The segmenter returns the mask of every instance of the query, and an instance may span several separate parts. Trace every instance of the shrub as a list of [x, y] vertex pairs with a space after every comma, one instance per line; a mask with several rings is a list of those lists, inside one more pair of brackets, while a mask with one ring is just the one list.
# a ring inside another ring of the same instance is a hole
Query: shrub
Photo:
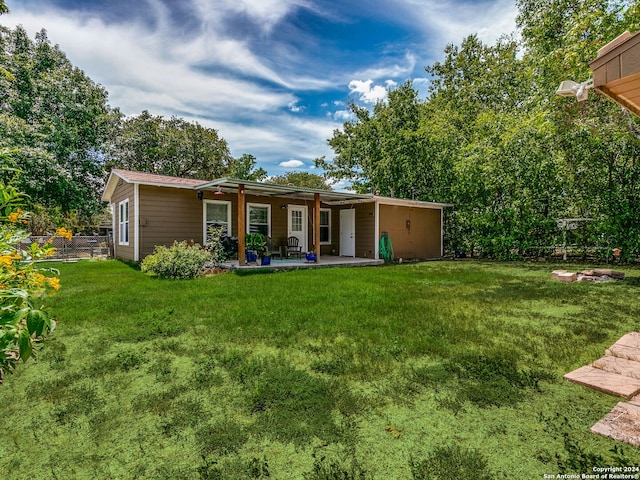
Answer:
[[206, 249], [210, 256], [209, 262], [210, 260], [214, 266], [220, 266], [227, 258], [227, 254], [223, 242], [223, 237], [226, 235], [225, 231], [225, 227], [217, 226], [211, 226], [208, 231], [208, 235]]
[[[33, 302], [48, 290], [58, 290], [59, 283], [55, 270], [35, 267], [35, 261], [48, 256], [55, 250], [49, 242], [41, 246], [34, 242], [26, 248], [19, 247], [29, 236], [23, 227], [28, 222], [29, 214], [20, 208], [24, 201], [24, 195], [12, 186], [10, 178], [8, 182], [0, 181], [0, 381], [1, 384], [5, 373], [12, 372], [18, 359], [25, 361], [33, 354], [33, 344], [55, 328], [56, 323], [45, 310], [36, 306]], [[17, 171], [10, 167], [7, 160], [11, 152], [5, 149], [0, 152], [0, 172], [6, 179]]]
[[157, 274], [159, 277], [169, 279], [189, 279], [194, 278], [203, 274], [203, 268], [205, 264], [210, 258], [210, 254], [199, 245], [184, 241], [180, 242], [176, 241], [171, 247], [161, 246], [156, 246], [153, 253], [145, 258], [142, 263], [141, 268], [143, 272], [149, 272]]

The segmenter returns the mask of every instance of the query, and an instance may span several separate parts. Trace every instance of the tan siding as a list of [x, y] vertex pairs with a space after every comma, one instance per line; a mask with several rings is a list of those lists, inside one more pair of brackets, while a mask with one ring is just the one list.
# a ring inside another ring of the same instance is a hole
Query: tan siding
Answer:
[[359, 204], [355, 206], [355, 236], [356, 256], [371, 258], [375, 257], [375, 207], [375, 203], [366, 203], [364, 204]]
[[[113, 213], [115, 221], [114, 238], [113, 236], [116, 257], [126, 260], [134, 260], [134, 185], [127, 183], [123, 180], [119, 180], [112, 196], [111, 201], [115, 208]], [[118, 203], [128, 198], [129, 200], [129, 245], [119, 245], [120, 234], [119, 229], [119, 210]]]
[[437, 209], [429, 209], [389, 205], [380, 205], [380, 234], [387, 232], [391, 240], [396, 258], [414, 259], [437, 258], [441, 257], [441, 211]]
[[202, 245], [203, 237], [203, 203], [198, 200], [196, 192], [188, 189], [183, 189], [147, 186], [141, 185], [139, 189], [140, 205], [139, 211], [140, 227], [139, 231], [140, 241], [140, 259], [153, 252], [155, 245], [161, 245], [170, 246], [174, 241], [191, 240]]

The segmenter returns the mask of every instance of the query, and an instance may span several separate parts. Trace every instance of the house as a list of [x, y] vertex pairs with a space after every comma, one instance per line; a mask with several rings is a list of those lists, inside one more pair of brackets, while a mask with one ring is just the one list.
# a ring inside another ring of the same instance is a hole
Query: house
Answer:
[[379, 258], [378, 246], [382, 234], [386, 232], [392, 242], [396, 258], [413, 259], [440, 258], [443, 254], [443, 210], [447, 204], [389, 198], [368, 194], [328, 191], [223, 178], [211, 181], [180, 178], [125, 170], [114, 169], [110, 174], [102, 199], [110, 203], [113, 214], [114, 253], [119, 259], [139, 261], [152, 252], [156, 245], [171, 245], [174, 241], [189, 240], [205, 245], [208, 226], [221, 225], [233, 236], [238, 237], [240, 264], [244, 263], [244, 237], [246, 232], [260, 232], [272, 238], [273, 248], [285, 244], [290, 236], [297, 236], [304, 252], [319, 244], [318, 259], [326, 255], [338, 255], [348, 257]]

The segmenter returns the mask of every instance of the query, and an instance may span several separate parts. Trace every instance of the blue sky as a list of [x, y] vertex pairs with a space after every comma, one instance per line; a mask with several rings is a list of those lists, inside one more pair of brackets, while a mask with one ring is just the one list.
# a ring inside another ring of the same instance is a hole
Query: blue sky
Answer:
[[486, 43], [492, 43], [502, 34], [515, 31], [516, 0], [73, 0], [6, 0], [11, 13], [0, 17], [0, 24], [11, 27], [21, 23], [32, 37], [44, 27], [52, 44], [58, 44], [72, 62], [108, 91], [110, 104], [130, 116], [145, 110], [167, 117], [176, 115], [214, 129], [227, 141], [234, 156], [250, 152], [272, 176], [291, 170], [313, 172], [313, 159], [323, 155], [333, 158], [326, 139], [349, 118], [348, 101], [370, 106], [385, 99], [387, 89], [411, 79], [424, 97], [429, 83], [424, 67], [443, 58], [443, 50], [447, 43], [460, 44], [464, 37], [475, 32]]

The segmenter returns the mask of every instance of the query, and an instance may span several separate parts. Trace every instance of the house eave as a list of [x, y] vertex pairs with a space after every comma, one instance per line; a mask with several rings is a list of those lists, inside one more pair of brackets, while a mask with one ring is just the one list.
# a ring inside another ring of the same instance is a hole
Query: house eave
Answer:
[[285, 185], [271, 184], [238, 179], [222, 178], [194, 187], [197, 190], [210, 190], [215, 191], [219, 188], [223, 192], [228, 193], [237, 191], [240, 185], [243, 186], [245, 194], [249, 195], [275, 197], [283, 197], [300, 200], [313, 201], [316, 194], [320, 196], [322, 203], [329, 204], [339, 201], [345, 201], [350, 202], [358, 200], [368, 200], [374, 197], [372, 194], [359, 194], [348, 192], [342, 192]]

